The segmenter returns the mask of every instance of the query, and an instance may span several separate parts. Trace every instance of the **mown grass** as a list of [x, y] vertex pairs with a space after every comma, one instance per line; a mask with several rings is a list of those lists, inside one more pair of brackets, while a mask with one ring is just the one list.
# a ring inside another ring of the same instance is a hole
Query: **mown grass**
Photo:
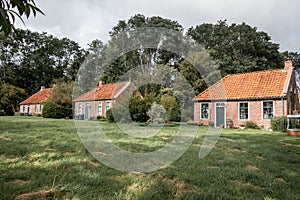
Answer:
[[[203, 159], [199, 159], [198, 155], [207, 127], [199, 127], [197, 135], [193, 143], [180, 159], [160, 170], [147, 173], [130, 173], [120, 172], [104, 165], [93, 158], [81, 143], [72, 120], [60, 120], [31, 117], [0, 117], [0, 199], [269, 199], [300, 199], [300, 137], [287, 136], [283, 133], [267, 132], [260, 130], [250, 130], [224, 129], [222, 134], [215, 148]], [[148, 139], [134, 139], [123, 134], [115, 124], [102, 123], [102, 126], [109, 131], [109, 137], [117, 145], [127, 150], [139, 152], [147, 152], [160, 148], [168, 142], [177, 130], [178, 126], [164, 128], [160, 133]]]

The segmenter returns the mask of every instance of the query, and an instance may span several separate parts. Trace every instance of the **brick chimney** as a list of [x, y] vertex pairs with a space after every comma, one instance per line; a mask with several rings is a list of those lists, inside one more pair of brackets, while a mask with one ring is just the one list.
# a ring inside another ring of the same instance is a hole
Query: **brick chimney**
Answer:
[[41, 91], [45, 90], [45, 86], [41, 86], [41, 90], [39, 91]]
[[291, 60], [287, 60], [285, 63], [284, 70], [288, 70], [293, 69], [293, 65]]
[[105, 85], [105, 81], [104, 80], [100, 80], [98, 84], [98, 87], [100, 87], [104, 85]]

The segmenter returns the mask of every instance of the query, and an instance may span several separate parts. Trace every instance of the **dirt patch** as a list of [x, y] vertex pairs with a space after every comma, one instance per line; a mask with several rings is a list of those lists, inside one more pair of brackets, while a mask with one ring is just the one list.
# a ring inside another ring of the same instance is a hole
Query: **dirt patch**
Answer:
[[300, 145], [296, 144], [284, 143], [282, 143], [284, 147], [285, 146], [289, 146], [296, 147], [300, 147]]
[[42, 154], [33, 154], [29, 156], [29, 160], [32, 160], [30, 161], [35, 160], [38, 158], [42, 157]]
[[261, 160], [265, 160], [265, 158], [261, 156], [258, 156], [257, 154], [256, 158]]
[[220, 169], [220, 167], [216, 166], [207, 166], [207, 168], [212, 169]]
[[224, 151], [241, 152], [239, 153], [247, 153], [247, 151], [244, 151], [239, 149], [226, 147], [216, 147], [216, 148], [221, 150]]
[[45, 150], [50, 151], [54, 151], [55, 149], [51, 146], [49, 146], [45, 148]]
[[13, 139], [6, 137], [2, 135], [0, 135], [0, 139], [2, 139], [6, 141], [15, 141]]
[[16, 197], [15, 200], [22, 200], [33, 197], [46, 197], [50, 196], [53, 191], [51, 189], [49, 190], [42, 190], [34, 192], [33, 192], [22, 194]]
[[6, 163], [14, 163], [18, 161], [20, 159], [18, 158], [14, 158], [10, 159], [6, 159], [5, 162]]
[[285, 183], [287, 182], [282, 178], [276, 178], [277, 181]]
[[22, 185], [32, 182], [30, 181], [26, 181], [18, 179], [15, 180], [10, 182], [11, 184]]
[[259, 190], [263, 189], [262, 188], [258, 186], [256, 186], [250, 183], [245, 183], [239, 180], [231, 180], [229, 181], [240, 186], [251, 188]]
[[145, 174], [141, 172], [132, 171], [132, 172], [127, 173], [130, 175], [146, 176], [145, 175]]
[[254, 165], [248, 165], [244, 167], [249, 170], [259, 171], [260, 169]]
[[91, 161], [87, 161], [87, 164], [91, 166], [96, 167], [100, 166], [100, 163]]
[[98, 156], [107, 157], [108, 155], [106, 153], [100, 152], [94, 152], [94, 154]]
[[74, 154], [74, 152], [66, 152], [62, 154], [65, 156], [73, 156]]
[[32, 163], [34, 164], [32, 165], [36, 166], [40, 165], [40, 162], [36, 161]]

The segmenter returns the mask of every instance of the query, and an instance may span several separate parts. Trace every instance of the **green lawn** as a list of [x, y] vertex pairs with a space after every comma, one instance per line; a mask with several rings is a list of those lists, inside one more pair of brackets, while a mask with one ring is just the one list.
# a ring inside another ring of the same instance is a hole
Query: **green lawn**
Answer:
[[[171, 165], [157, 171], [146, 173], [130, 173], [120, 172], [104, 165], [91, 156], [81, 143], [72, 120], [60, 120], [31, 117], [0, 117], [0, 199], [144, 199], [269, 199], [300, 199], [300, 137], [287, 136], [283, 133], [272, 133], [261, 130], [250, 130], [224, 129], [222, 134], [215, 148], [203, 159], [199, 159], [198, 155], [207, 127], [199, 127], [198, 134], [193, 143], [183, 156]], [[145, 152], [152, 151], [165, 145], [172, 137], [178, 126], [164, 128], [162, 132], [148, 140], [142, 139], [133, 139], [121, 133], [115, 124], [102, 123], [102, 126], [109, 131], [109, 136], [114, 143], [127, 150], [139, 152]]]

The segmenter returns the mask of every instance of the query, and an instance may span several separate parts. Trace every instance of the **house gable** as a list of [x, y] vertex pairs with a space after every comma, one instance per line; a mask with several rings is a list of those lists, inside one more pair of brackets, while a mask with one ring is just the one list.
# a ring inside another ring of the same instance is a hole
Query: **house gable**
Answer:
[[[246, 123], [246, 121], [253, 121], [259, 125], [259, 126], [270, 127], [270, 117], [275, 116], [285, 116], [291, 113], [299, 107], [299, 102], [296, 87], [294, 70], [290, 61], [287, 61], [284, 69], [269, 70], [254, 72], [240, 74], [228, 75], [198, 95], [193, 99], [194, 103], [194, 121], [205, 124], [216, 123], [217, 115], [216, 102], [225, 102], [225, 117], [224, 124], [226, 127], [227, 120], [232, 121], [235, 127]], [[210, 117], [206, 120], [201, 119], [200, 112], [202, 102], [209, 102], [209, 107]]]
[[52, 93], [52, 88], [45, 88], [42, 86], [40, 91], [39, 91], [28, 98], [20, 103], [20, 105], [36, 104], [46, 102], [50, 97]]

